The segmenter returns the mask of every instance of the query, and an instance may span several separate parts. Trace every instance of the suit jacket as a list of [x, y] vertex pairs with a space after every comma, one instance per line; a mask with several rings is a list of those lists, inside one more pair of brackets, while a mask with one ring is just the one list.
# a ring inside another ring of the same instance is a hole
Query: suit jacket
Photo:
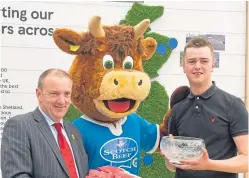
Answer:
[[[1, 161], [2, 177], [5, 178], [69, 178], [69, 174], [55, 139], [47, 122], [37, 107], [36, 110], [23, 115], [19, 115], [9, 119], [5, 124], [3, 131], [1, 147]], [[80, 178], [84, 178], [88, 172], [88, 159], [83, 144], [82, 138], [79, 131], [69, 122], [63, 122], [67, 134], [71, 144]], [[73, 134], [75, 138], [71, 138]]]

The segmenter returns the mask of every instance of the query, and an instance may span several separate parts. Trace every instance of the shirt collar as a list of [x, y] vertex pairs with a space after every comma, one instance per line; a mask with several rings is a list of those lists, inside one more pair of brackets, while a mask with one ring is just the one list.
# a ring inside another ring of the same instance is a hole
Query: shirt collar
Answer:
[[[217, 88], [215, 83], [216, 82], [212, 81], [212, 86], [202, 94], [200, 95], [199, 96], [205, 99], [207, 99], [211, 97], [213, 95], [214, 95]], [[190, 95], [189, 93], [188, 98], [192, 99], [197, 95], [194, 95], [190, 90]]]
[[[42, 110], [40, 106], [38, 107], [40, 111], [49, 125], [49, 126], [53, 126], [53, 125], [55, 122]], [[64, 126], [63, 125], [63, 121], [61, 118], [60, 122], [62, 125], [63, 128]]]

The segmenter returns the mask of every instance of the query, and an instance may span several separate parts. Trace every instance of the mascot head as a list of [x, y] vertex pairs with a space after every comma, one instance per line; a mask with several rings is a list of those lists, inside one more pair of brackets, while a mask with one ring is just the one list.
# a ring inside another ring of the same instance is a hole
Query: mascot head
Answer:
[[149, 60], [156, 50], [157, 42], [152, 38], [143, 38], [144, 33], [150, 25], [150, 21], [146, 19], [142, 21], [134, 27], [122, 25], [112, 26], [102, 26], [100, 17], [95, 16], [90, 19], [88, 26], [89, 32], [78, 33], [69, 29], [56, 29], [53, 34], [54, 41], [59, 48], [63, 51], [76, 56], [68, 72], [74, 82], [72, 96], [72, 104], [80, 111], [91, 118], [98, 121], [105, 122], [115, 122], [131, 113], [136, 111], [140, 104], [149, 94], [151, 83], [149, 78], [143, 71], [143, 60]]

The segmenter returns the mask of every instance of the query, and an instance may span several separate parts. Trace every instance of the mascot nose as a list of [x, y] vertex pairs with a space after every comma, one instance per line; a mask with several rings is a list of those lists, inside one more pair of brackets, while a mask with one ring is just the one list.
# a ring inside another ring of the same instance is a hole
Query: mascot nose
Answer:
[[[117, 79], [115, 77], [114, 81], [114, 85], [115, 83], [116, 87], [119, 83]], [[143, 83], [144, 82], [140, 79], [139, 83], [138, 81], [138, 86], [141, 86]]]

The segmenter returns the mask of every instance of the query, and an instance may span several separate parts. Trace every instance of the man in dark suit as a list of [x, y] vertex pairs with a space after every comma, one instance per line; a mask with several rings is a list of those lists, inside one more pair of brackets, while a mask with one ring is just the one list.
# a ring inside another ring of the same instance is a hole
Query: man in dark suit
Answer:
[[49, 69], [42, 73], [38, 82], [38, 87], [36, 90], [36, 95], [38, 99], [39, 105], [35, 110], [26, 114], [16, 116], [8, 120], [5, 124], [3, 131], [1, 149], [1, 161], [2, 177], [5, 178], [84, 178], [88, 172], [88, 162], [86, 153], [83, 144], [82, 138], [78, 130], [70, 123], [63, 121], [63, 118], [67, 111], [71, 102], [72, 81], [66, 72], [58, 69]]

